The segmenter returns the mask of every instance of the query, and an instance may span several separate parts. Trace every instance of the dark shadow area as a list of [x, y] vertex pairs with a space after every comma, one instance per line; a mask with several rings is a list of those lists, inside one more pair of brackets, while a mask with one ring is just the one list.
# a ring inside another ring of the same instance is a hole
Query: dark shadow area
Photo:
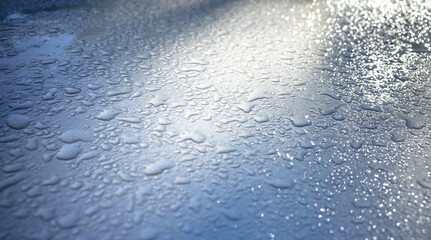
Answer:
[[0, 2], [0, 20], [2, 20], [8, 16], [15, 13], [28, 14], [34, 14], [38, 12], [45, 11], [55, 11], [63, 9], [86, 8], [93, 6], [101, 1], [97, 0], [5, 0]]

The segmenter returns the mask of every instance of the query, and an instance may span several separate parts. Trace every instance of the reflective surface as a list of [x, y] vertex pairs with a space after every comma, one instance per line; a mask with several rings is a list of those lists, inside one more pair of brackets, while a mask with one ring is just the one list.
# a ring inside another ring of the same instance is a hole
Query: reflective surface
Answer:
[[6, 1], [2, 3], [0, 34], [0, 104], [1, 111], [0, 134], [0, 239], [431, 239], [430, 220], [431, 175], [430, 164], [431, 134], [430, 29], [430, 1], [373, 1], [361, 3], [354, 1], [149, 1]]

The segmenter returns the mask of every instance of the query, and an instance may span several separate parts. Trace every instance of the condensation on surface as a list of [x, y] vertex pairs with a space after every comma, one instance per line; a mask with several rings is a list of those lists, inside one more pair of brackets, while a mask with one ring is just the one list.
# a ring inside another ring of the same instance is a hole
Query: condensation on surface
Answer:
[[189, 0], [172, 1], [3, 1], [0, 12], [0, 239], [143, 239], [430, 239], [431, 155], [431, 120], [430, 43], [431, 3], [427, 1], [222, 1]]

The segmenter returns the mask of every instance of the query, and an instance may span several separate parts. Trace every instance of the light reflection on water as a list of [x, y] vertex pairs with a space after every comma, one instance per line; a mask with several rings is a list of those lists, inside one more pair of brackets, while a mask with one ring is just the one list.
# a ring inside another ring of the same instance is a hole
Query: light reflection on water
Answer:
[[286, 1], [264, 2], [230, 1], [103, 2], [69, 5], [20, 10], [27, 14], [12, 12], [1, 22], [2, 42], [0, 64], [2, 125], [0, 129], [1, 167], [0, 201], [2, 218], [0, 238], [5, 239], [102, 239], [349, 239], [391, 238], [422, 239], [428, 238], [430, 173], [428, 164], [430, 139], [429, 122], [430, 112], [428, 46], [429, 7], [425, 2], [380, 1], [376, 2], [337, 1], [311, 2]]

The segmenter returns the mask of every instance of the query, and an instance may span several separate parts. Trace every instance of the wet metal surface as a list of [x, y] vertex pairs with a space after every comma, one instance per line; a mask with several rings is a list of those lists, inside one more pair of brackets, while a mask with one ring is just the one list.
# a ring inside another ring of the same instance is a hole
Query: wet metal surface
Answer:
[[378, 239], [430, 239], [431, 155], [431, 111], [430, 50], [431, 3], [426, 1], [208, 1], [5, 1], [1, 3], [0, 22], [0, 239]]

